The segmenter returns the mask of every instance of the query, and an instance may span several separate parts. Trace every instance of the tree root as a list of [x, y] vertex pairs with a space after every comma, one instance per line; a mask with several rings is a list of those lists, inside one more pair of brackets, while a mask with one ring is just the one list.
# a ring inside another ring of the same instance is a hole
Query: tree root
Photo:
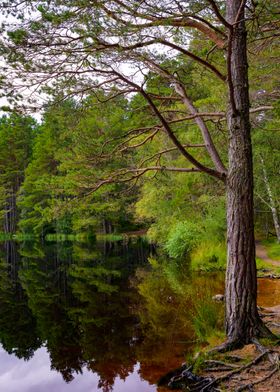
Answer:
[[231, 354], [229, 354], [225, 356], [225, 359], [230, 360], [232, 362], [239, 362], [243, 360], [244, 359], [240, 356]]
[[231, 364], [221, 361], [215, 360], [206, 360], [203, 362], [207, 365], [222, 366], [231, 367], [232, 369], [237, 368], [239, 368], [239, 365]]
[[279, 328], [280, 327], [280, 323], [276, 323], [272, 321], [268, 321], [267, 324], [268, 324], [272, 327], [278, 327]]
[[275, 313], [259, 313], [259, 316], [262, 318], [267, 317], [271, 317], [275, 316]]
[[235, 350], [236, 349], [242, 348], [244, 345], [243, 341], [235, 340], [233, 341], [227, 341], [220, 345], [215, 347], [207, 352], [210, 354], [221, 353], [223, 353]]
[[264, 382], [274, 375], [279, 370], [278, 366], [275, 366], [273, 370], [268, 373], [267, 375], [260, 379], [253, 382], [247, 383], [249, 384], [241, 385], [237, 390], [236, 388], [236, 392], [240, 392], [247, 389], [251, 389], [256, 385]]
[[207, 372], [217, 372], [228, 371], [232, 370], [232, 367], [230, 366], [219, 366], [215, 367], [211, 367], [205, 368], [203, 369]]
[[209, 382], [209, 383], [199, 390], [193, 390], [192, 388], [192, 392], [207, 392], [211, 391], [211, 388], [216, 386], [222, 382], [228, 380], [233, 376], [240, 373], [245, 370], [255, 365], [260, 362], [263, 358], [271, 352], [272, 351], [266, 349], [258, 356], [253, 360], [247, 364], [231, 371], [221, 376], [216, 378], [216, 379]]
[[268, 359], [272, 365], [279, 367], [280, 363], [279, 353], [275, 351], [271, 350], [267, 350], [257, 339], [253, 339], [253, 342], [257, 350], [261, 353], [267, 353], [268, 355]]

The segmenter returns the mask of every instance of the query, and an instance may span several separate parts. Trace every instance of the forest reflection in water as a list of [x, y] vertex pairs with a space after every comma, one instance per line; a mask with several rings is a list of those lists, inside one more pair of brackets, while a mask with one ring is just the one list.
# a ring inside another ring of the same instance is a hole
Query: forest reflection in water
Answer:
[[[151, 247], [140, 238], [129, 242], [111, 243], [24, 243], [6, 242], [1, 244], [0, 270], [0, 342], [3, 348], [0, 352], [0, 389], [7, 391], [31, 391], [92, 391], [113, 392], [127, 391], [144, 392], [157, 391], [156, 383], [161, 376], [184, 361], [186, 353], [192, 350], [194, 345], [194, 326], [203, 334], [203, 317], [207, 317], [207, 303], [211, 302], [211, 296], [223, 290], [223, 274], [192, 275], [188, 270], [188, 264], [161, 260], [154, 256]], [[221, 324], [223, 310], [221, 304], [212, 304], [220, 315]]]

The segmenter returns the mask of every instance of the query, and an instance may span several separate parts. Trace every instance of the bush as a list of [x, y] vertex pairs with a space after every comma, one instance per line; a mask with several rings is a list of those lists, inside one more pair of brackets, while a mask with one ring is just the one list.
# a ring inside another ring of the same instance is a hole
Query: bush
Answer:
[[194, 249], [191, 255], [191, 266], [193, 270], [205, 271], [224, 270], [226, 267], [226, 247], [225, 243], [223, 243], [206, 241], [199, 244], [199, 246]]
[[198, 244], [201, 233], [201, 231], [196, 224], [187, 221], [183, 221], [176, 224], [171, 230], [166, 243], [165, 248], [169, 256], [175, 258], [182, 258], [188, 253]]

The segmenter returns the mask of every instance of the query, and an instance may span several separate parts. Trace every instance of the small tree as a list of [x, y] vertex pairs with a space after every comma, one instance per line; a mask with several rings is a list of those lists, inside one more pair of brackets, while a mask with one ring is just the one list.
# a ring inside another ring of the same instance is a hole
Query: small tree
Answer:
[[[103, 89], [108, 92], [107, 101], [117, 96], [139, 93], [148, 106], [153, 122], [148, 126], [132, 130], [127, 135], [125, 146], [131, 148], [131, 141], [140, 138], [140, 142], [133, 145], [135, 149], [161, 134], [174, 146], [158, 153], [162, 155], [171, 149], [177, 149], [185, 159], [186, 167], [164, 167], [157, 165], [124, 168], [100, 180], [93, 190], [103, 185], [117, 181], [126, 182], [137, 179], [149, 171], [169, 170], [192, 173], [201, 171], [227, 187], [227, 234], [228, 256], [226, 280], [226, 319], [227, 347], [250, 342], [254, 337], [271, 335], [257, 313], [257, 286], [253, 213], [253, 179], [248, 71], [246, 20], [258, 21], [261, 25], [257, 33], [260, 40], [266, 38], [264, 27], [270, 23], [273, 29], [273, 21], [268, 23], [264, 18], [265, 6], [261, 15], [255, 7], [255, 3], [244, 0], [228, 0], [224, 2], [211, 0], [186, 2], [165, 0], [144, 2], [120, 0], [86, 2], [82, 0], [54, 1], [11, 1], [8, 9], [19, 17], [21, 25], [7, 30], [8, 37], [3, 44], [6, 61], [11, 65], [7, 75], [19, 86], [26, 78], [29, 84], [29, 91], [35, 93], [39, 85], [45, 90], [63, 91], [65, 96], [80, 96]], [[201, 87], [206, 73], [210, 72], [213, 82], [222, 93], [220, 106], [224, 111], [200, 112], [194, 104], [182, 69], [177, 70], [172, 59], [178, 55], [194, 63], [201, 71], [201, 81], [196, 84]], [[182, 144], [174, 130], [175, 123], [193, 120], [202, 138], [204, 154], [194, 154], [191, 149], [202, 147]], [[221, 138], [213, 136], [207, 120], [212, 119], [222, 119], [226, 117], [228, 136], [228, 169], [221, 156]], [[159, 87], [157, 95], [146, 86], [156, 74], [169, 88], [171, 92], [167, 97]], [[165, 103], [178, 102], [167, 112]], [[264, 107], [252, 111], [264, 111]]]

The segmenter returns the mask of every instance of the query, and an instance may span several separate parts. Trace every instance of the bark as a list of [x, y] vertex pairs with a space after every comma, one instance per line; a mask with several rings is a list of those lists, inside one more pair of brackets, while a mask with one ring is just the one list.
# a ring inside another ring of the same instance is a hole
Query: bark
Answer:
[[103, 219], [103, 233], [106, 234], [112, 234], [113, 232], [113, 226], [111, 222], [105, 219]]
[[4, 218], [4, 232], [7, 233], [15, 233], [16, 230], [17, 218], [16, 195], [16, 191], [12, 188], [8, 197], [6, 201], [5, 215]]
[[226, 330], [228, 341], [234, 343], [248, 343], [256, 336], [268, 336], [270, 332], [261, 321], [257, 309], [257, 277], [256, 273], [253, 200], [253, 181], [252, 150], [250, 130], [248, 82], [248, 72], [246, 40], [246, 27], [244, 21], [244, 2], [240, 0], [227, 0], [227, 12], [228, 22], [233, 26], [230, 31], [229, 54], [229, 71], [228, 80], [230, 100], [230, 105], [228, 113], [229, 145], [229, 166], [227, 182], [227, 239], [228, 253], [226, 279]]

